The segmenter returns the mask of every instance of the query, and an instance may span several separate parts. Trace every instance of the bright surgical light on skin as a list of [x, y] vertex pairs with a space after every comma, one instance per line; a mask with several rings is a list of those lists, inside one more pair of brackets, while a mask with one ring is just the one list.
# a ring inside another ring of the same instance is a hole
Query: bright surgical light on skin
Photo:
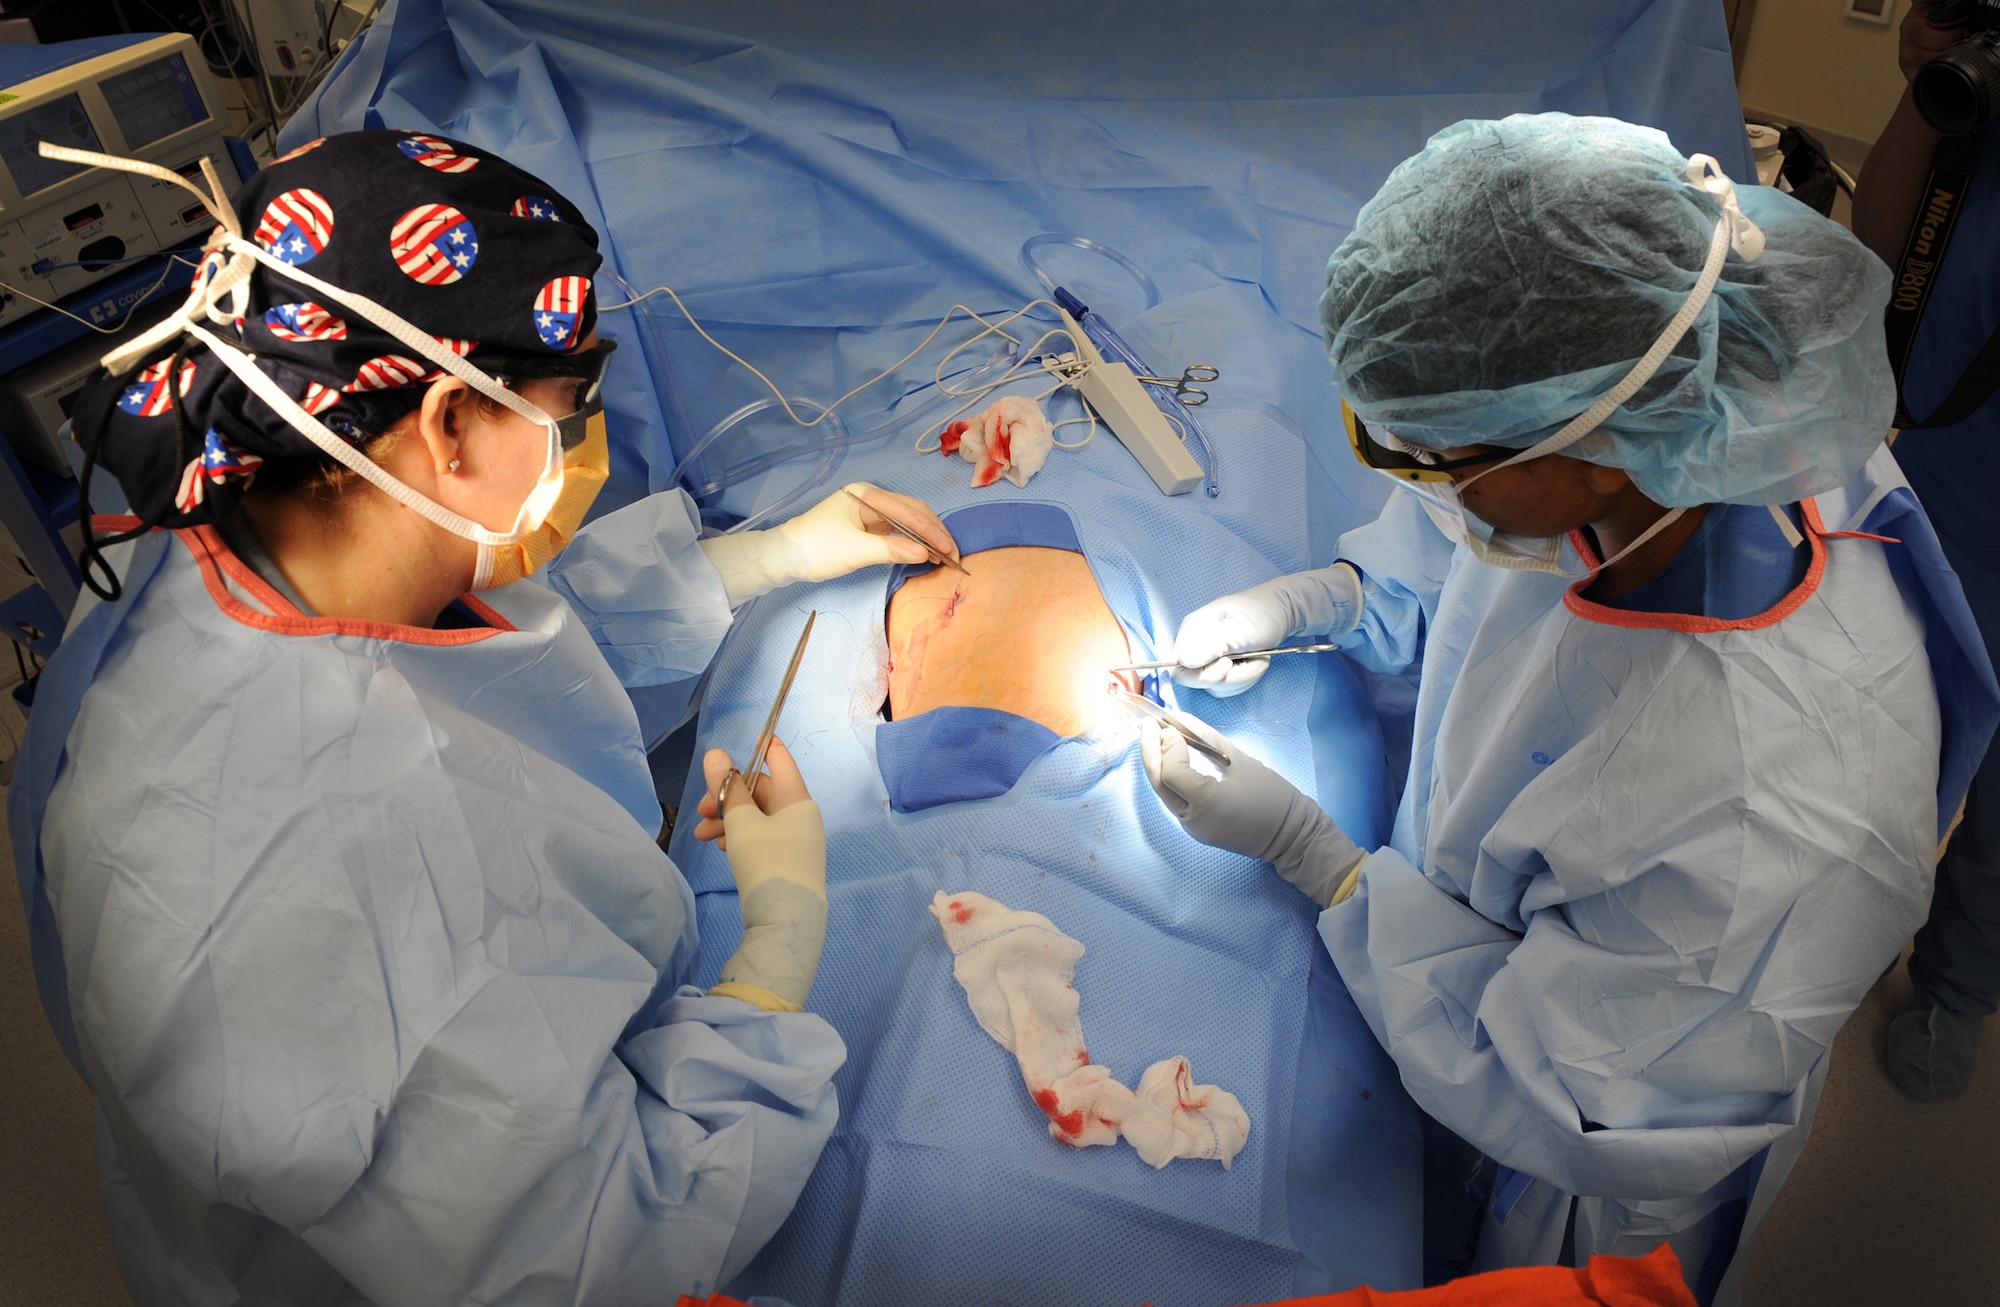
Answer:
[[1115, 729], [1136, 718], [1136, 710], [1130, 709], [1120, 698], [1121, 692], [1136, 692], [1136, 678], [1129, 674], [1109, 672], [1107, 654], [1114, 653], [1107, 646], [1089, 649], [1071, 665], [1069, 698], [1078, 708], [1079, 716], [1085, 719], [1085, 731], [1103, 731]]

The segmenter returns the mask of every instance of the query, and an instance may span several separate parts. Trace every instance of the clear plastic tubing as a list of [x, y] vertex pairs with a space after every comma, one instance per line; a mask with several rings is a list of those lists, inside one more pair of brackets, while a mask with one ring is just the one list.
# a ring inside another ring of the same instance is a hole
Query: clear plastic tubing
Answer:
[[[712, 426], [675, 465], [668, 477], [669, 485], [681, 485], [695, 463], [717, 440], [749, 419], [769, 410], [782, 408], [780, 402], [773, 396], [747, 403]], [[700, 487], [689, 485], [688, 489], [699, 500], [720, 491], [741, 477], [730, 475]], [[826, 408], [815, 401], [800, 398], [794, 406], [814, 410], [822, 416]], [[813, 442], [795, 449], [795, 457], [817, 448], [821, 442]], [[831, 421], [837, 434], [843, 431], [837, 417]], [[840, 439], [838, 434], [831, 439]]]
[[1038, 263], [1034, 256], [1037, 250], [1054, 245], [1068, 246], [1101, 256], [1124, 270], [1138, 286], [1145, 299], [1145, 309], [1156, 307], [1162, 300], [1157, 286], [1146, 272], [1126, 256], [1111, 247], [1082, 236], [1064, 233], [1045, 233], [1030, 238], [1022, 245], [1019, 258], [1023, 268], [1036, 278], [1046, 292], [1053, 294], [1058, 282]]
[[[886, 414], [868, 426], [849, 431], [836, 415], [828, 420], [834, 433], [822, 439], [775, 450], [732, 468], [706, 484], [687, 488], [699, 501], [792, 460], [818, 452], [827, 455], [816, 472], [782, 498], [728, 529], [730, 533], [751, 529], [779, 515], [805, 495], [825, 484], [843, 462], [848, 448], [884, 437], [923, 421], [940, 408], [964, 398], [928, 385], [910, 395], [932, 392], [913, 408]], [[669, 484], [682, 484], [683, 475], [717, 440], [747, 420], [782, 406], [773, 396], [741, 406], [710, 429], [672, 471]], [[975, 390], [1004, 376], [1019, 361], [1016, 351], [1010, 347], [978, 367], [950, 379], [958, 390]], [[817, 401], [792, 400], [794, 406], [822, 414], [825, 410]]]
[[[847, 440], [837, 415], [828, 419], [835, 432], [834, 436], [802, 448], [780, 451], [780, 462], [801, 456], [813, 450], [822, 450], [826, 453], [818, 470], [781, 498], [728, 529], [727, 533], [750, 530], [786, 509], [811, 490], [827, 481], [845, 460]], [[777, 398], [769, 397], [746, 404], [720, 421], [706, 433], [674, 471], [672, 483], [677, 484], [683, 469], [719, 438], [752, 418], [774, 409], [782, 411], [783, 406]], [[739, 474], [703, 488], [696, 496], [699, 501], [748, 474]], [[825, 415], [826, 409], [815, 401], [800, 399], [793, 404], [817, 410], [817, 415]]]
[[[824, 438], [770, 452], [729, 470], [703, 486], [687, 486], [698, 502], [788, 461], [820, 453], [827, 454], [818, 471], [785, 496], [729, 529], [733, 533], [769, 520], [824, 483], [844, 461], [846, 450], [925, 420], [942, 405], [964, 399], [930, 386], [906, 394], [905, 399], [929, 389], [933, 392], [913, 410], [889, 412], [870, 425], [849, 431], [836, 416], [828, 420], [835, 432]], [[1028, 239], [1021, 249], [1021, 263], [1051, 293], [1057, 284], [1033, 258], [1036, 249], [1062, 244], [1104, 257], [1123, 269], [1137, 284], [1149, 309], [1161, 303], [1158, 287], [1141, 267], [1113, 248], [1079, 235], [1049, 232]], [[717, 423], [681, 457], [668, 477], [668, 484], [681, 484], [698, 459], [723, 436], [746, 420], [782, 405], [773, 397], [746, 404]], [[1020, 361], [1016, 349], [1010, 346], [977, 368], [950, 379], [958, 391], [973, 391], [1002, 377]], [[1179, 416], [1207, 456], [1210, 496], [1216, 495], [1213, 448], [1191, 413], [1176, 403]], [[825, 408], [813, 400], [792, 400], [793, 405], [823, 415]], [[629, 298], [637, 298], [630, 286], [619, 280]]]

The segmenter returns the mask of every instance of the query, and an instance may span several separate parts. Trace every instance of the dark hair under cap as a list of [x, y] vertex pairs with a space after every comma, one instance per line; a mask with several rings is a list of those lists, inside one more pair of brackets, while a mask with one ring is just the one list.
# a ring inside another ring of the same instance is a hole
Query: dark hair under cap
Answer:
[[[246, 237], [300, 271], [381, 304], [459, 352], [534, 357], [569, 352], [592, 331], [597, 313], [590, 280], [601, 261], [596, 233], [575, 206], [544, 182], [495, 155], [446, 138], [406, 131], [367, 131], [326, 137], [293, 150], [247, 181], [235, 200]], [[88, 442], [94, 415], [108, 411], [96, 458], [117, 477], [135, 511], [149, 524], [192, 525], [225, 519], [263, 463], [273, 472], [330, 466], [332, 460], [251, 392], [206, 346], [186, 338], [164, 347], [133, 375], [99, 380], [79, 398], [79, 437]], [[247, 310], [235, 325], [236, 340], [285, 391], [331, 428], [362, 445], [419, 405], [425, 385], [443, 371], [370, 321], [260, 264], [250, 276]], [[208, 276], [218, 253], [195, 275]]]

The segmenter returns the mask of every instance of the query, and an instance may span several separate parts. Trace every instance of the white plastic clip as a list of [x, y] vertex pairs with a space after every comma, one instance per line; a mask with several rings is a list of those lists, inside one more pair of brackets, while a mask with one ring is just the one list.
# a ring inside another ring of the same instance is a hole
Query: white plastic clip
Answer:
[[1687, 175], [1689, 182], [1717, 198], [1723, 209], [1723, 221], [1729, 224], [1730, 244], [1733, 251], [1743, 259], [1754, 261], [1764, 251], [1765, 239], [1761, 229], [1742, 212], [1736, 193], [1735, 184], [1722, 171], [1717, 160], [1707, 154], [1695, 154], [1688, 160]]

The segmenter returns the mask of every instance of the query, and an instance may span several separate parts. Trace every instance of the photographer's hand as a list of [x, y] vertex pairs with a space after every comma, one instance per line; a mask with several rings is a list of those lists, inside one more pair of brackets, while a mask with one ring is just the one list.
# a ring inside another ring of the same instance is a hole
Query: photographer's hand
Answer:
[[1900, 68], [1907, 82], [1912, 79], [1919, 68], [1933, 59], [1965, 34], [1962, 28], [1933, 26], [1929, 20], [1930, 0], [1913, 0], [1912, 6], [1900, 24], [1898, 58]]

